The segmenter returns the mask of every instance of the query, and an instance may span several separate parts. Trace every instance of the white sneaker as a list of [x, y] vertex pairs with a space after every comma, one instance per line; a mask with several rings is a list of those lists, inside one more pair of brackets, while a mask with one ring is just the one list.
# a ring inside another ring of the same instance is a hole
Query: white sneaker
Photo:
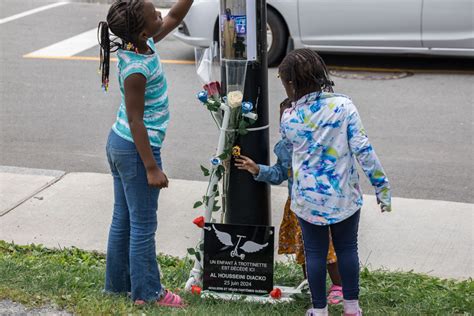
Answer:
[[346, 313], [344, 311], [343, 316], [360, 316], [364, 315], [362, 313], [362, 309], [359, 308], [359, 309], [358, 313], [352, 313], [354, 314]]
[[326, 305], [326, 307], [322, 309], [318, 309], [314, 308], [308, 309], [305, 315], [308, 316], [328, 316], [328, 308]]

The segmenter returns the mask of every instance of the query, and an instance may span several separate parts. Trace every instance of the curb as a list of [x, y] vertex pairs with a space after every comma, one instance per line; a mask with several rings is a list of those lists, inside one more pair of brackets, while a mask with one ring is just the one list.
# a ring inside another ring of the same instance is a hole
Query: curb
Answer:
[[63, 178], [66, 173], [64, 171], [56, 170], [51, 170], [28, 168], [17, 167], [5, 166], [0, 166], [0, 173], [6, 173], [21, 174], [34, 175], [54, 177], [49, 181], [45, 184], [39, 188], [28, 194], [23, 198], [7, 207], [3, 210], [0, 210], [0, 217], [4, 216], [22, 204], [36, 195], [54, 184]]

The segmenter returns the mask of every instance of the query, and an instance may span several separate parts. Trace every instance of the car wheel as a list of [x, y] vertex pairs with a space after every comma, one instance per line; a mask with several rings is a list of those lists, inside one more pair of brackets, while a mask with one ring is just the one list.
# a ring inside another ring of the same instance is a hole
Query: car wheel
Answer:
[[267, 9], [267, 38], [268, 60], [268, 67], [278, 66], [281, 61], [286, 53], [288, 37], [288, 32], [284, 23], [280, 16], [272, 9]]

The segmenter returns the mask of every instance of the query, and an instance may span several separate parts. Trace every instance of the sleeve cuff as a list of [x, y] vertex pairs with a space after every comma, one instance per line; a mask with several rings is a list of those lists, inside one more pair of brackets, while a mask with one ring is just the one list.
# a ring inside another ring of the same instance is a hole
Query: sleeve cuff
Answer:
[[376, 195], [379, 201], [385, 205], [390, 206], [391, 206], [391, 192], [389, 188], [385, 187], [380, 190], [378, 190], [376, 191]]
[[256, 175], [254, 175], [254, 180], [258, 181], [262, 181], [263, 182], [268, 181], [268, 172], [270, 168], [269, 166], [258, 164], [259, 169], [259, 173]]

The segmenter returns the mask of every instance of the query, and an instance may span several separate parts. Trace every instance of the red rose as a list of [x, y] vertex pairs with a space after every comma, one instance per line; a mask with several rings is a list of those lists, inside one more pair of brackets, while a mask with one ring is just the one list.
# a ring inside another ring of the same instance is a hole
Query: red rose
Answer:
[[192, 285], [191, 288], [191, 293], [193, 294], [200, 295], [202, 290], [201, 287], [200, 287], [196, 285]]
[[193, 223], [197, 226], [201, 228], [203, 228], [205, 223], [205, 220], [203, 216], [200, 216], [198, 217], [193, 220]]
[[203, 89], [204, 88], [207, 91], [209, 95], [214, 97], [217, 98], [220, 96], [220, 83], [216, 81], [215, 82], [211, 82], [208, 84], [204, 85]]
[[280, 299], [282, 295], [282, 293], [280, 289], [279, 288], [275, 288], [270, 292], [270, 296], [275, 299]]

